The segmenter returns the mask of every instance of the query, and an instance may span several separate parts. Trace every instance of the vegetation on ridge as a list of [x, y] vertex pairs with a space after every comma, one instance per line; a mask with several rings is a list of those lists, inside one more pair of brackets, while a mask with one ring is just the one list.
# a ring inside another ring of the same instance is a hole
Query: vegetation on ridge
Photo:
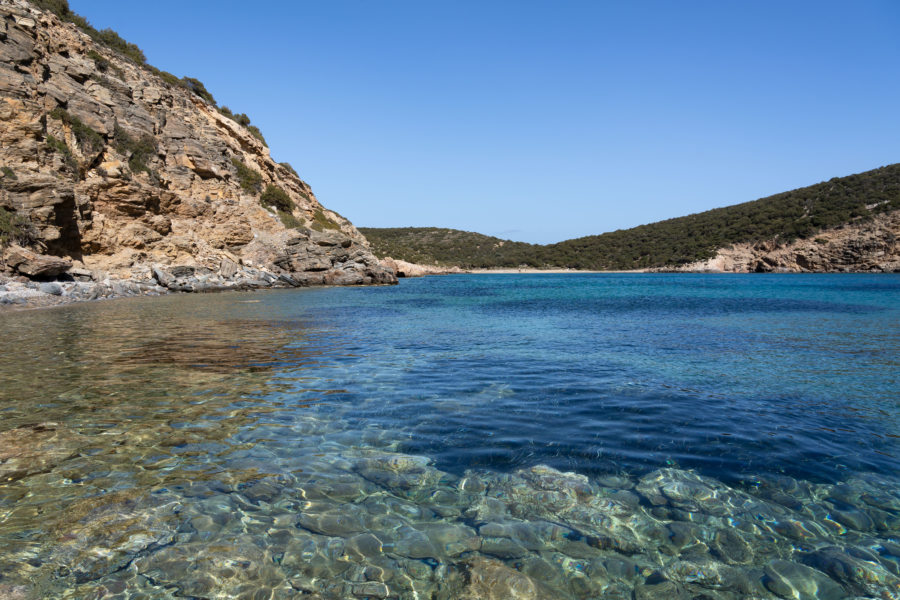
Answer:
[[97, 30], [83, 17], [71, 11], [67, 0], [30, 0], [34, 5], [41, 9], [51, 11], [64, 21], [73, 23], [95, 41], [104, 45], [135, 62], [142, 65], [146, 63], [146, 58], [142, 50], [136, 45], [128, 42], [112, 29]]
[[380, 258], [389, 257], [421, 264], [434, 264], [467, 268], [516, 267], [523, 265], [534, 267], [542, 266], [537, 255], [541, 246], [520, 242], [515, 242], [481, 234], [445, 228], [425, 227], [389, 228], [372, 228], [358, 227], [359, 231], [367, 238], [374, 254]]
[[465, 268], [516, 267], [521, 266], [613, 270], [673, 266], [711, 258], [718, 249], [737, 243], [770, 240], [786, 243], [798, 238], [814, 237], [818, 231], [870, 218], [877, 214], [900, 209], [900, 163], [840, 178], [753, 201], [627, 229], [565, 241], [545, 246], [506, 241], [478, 234], [440, 228], [358, 228], [369, 241], [376, 256], [429, 264], [456, 265]]

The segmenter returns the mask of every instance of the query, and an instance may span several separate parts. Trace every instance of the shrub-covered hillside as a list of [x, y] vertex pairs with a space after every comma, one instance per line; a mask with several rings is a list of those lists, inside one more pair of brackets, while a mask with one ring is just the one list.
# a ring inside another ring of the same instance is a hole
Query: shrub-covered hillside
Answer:
[[541, 246], [520, 242], [509, 241], [476, 233], [444, 228], [420, 227], [404, 228], [357, 228], [369, 241], [375, 255], [381, 258], [388, 256], [414, 263], [443, 265], [470, 268], [515, 267], [521, 264], [536, 266], [537, 254]]
[[478, 234], [439, 228], [359, 228], [371, 243], [375, 254], [415, 262], [455, 265], [466, 268], [478, 268], [527, 266], [617, 270], [680, 265], [713, 257], [717, 249], [736, 243], [774, 239], [784, 242], [813, 236], [818, 231], [869, 218], [876, 214], [900, 209], [900, 163], [848, 176], [753, 201], [650, 224], [543, 246], [501, 240]]

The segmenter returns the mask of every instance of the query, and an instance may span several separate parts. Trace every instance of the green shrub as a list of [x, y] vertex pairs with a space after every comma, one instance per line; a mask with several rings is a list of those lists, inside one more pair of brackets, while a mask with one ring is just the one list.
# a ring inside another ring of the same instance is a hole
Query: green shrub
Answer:
[[40, 9], [52, 12], [61, 18], [65, 19], [65, 15], [71, 14], [71, 11], [66, 0], [32, 0], [32, 3]]
[[282, 162], [277, 164], [281, 165], [292, 174], [299, 179], [299, 175], [289, 162]]
[[93, 34], [91, 31], [86, 31], [94, 40], [100, 42], [137, 63], [142, 64], [146, 63], [146, 58], [142, 50], [136, 45], [125, 40], [114, 30], [107, 28]]
[[77, 170], [78, 164], [73, 154], [64, 141], [60, 140], [49, 134], [48, 134], [46, 139], [48, 147], [52, 150], [63, 155], [64, 158], [67, 165], [72, 168]]
[[226, 105], [218, 108], [219, 112], [223, 115], [233, 120], [240, 125], [246, 127], [253, 136], [260, 141], [268, 148], [268, 145], [260, 130], [256, 126], [252, 125], [249, 117], [244, 113], [233, 113]]
[[205, 88], [204, 84], [195, 78], [187, 77], [182, 77], [181, 84], [193, 93], [211, 104], [215, 105], [216, 103], [214, 98], [210, 92]]
[[11, 168], [7, 166], [2, 166], [4, 167], [0, 167], [0, 181], [6, 180], [9, 181], [14, 181], [18, 179], [14, 172]]
[[313, 222], [311, 228], [320, 232], [326, 229], [333, 230], [340, 230], [340, 225], [328, 218], [320, 208], [318, 208], [314, 211]]
[[249, 167], [236, 158], [232, 158], [232, 162], [237, 171], [237, 175], [240, 186], [244, 191], [255, 194], [260, 192], [262, 183], [262, 177], [259, 172]]
[[269, 183], [260, 197], [260, 202], [265, 206], [271, 206], [280, 211], [290, 212], [294, 208], [294, 204], [287, 193], [279, 187]]
[[52, 12], [64, 21], [72, 23], [81, 29], [95, 41], [102, 44], [136, 62], [140, 64], [146, 63], [146, 57], [140, 48], [136, 45], [128, 42], [112, 29], [97, 30], [83, 17], [71, 11], [67, 0], [31, 0], [37, 7]]
[[150, 167], [148, 163], [157, 153], [158, 149], [156, 138], [148, 134], [144, 134], [139, 138], [135, 138], [129, 134], [116, 123], [114, 131], [115, 140], [114, 146], [117, 151], [127, 157], [129, 166], [132, 172], [146, 172], [153, 180], [157, 179], [157, 175]]
[[305, 219], [299, 219], [289, 212], [278, 210], [277, 213], [281, 221], [286, 228], [300, 229], [305, 227], [306, 222]]
[[92, 49], [87, 52], [87, 57], [93, 60], [98, 70], [102, 72], [106, 72], [111, 66], [111, 62], [93, 49]]
[[88, 154], [100, 151], [105, 145], [105, 140], [100, 134], [85, 124], [75, 116], [70, 114], [58, 106], [50, 112], [50, 117], [60, 120], [64, 123], [69, 126], [76, 140], [84, 153]]
[[3, 207], [0, 207], [0, 247], [5, 246], [11, 243], [16, 243], [22, 245], [28, 245], [36, 240], [36, 232], [32, 222], [13, 211], [10, 211]]
[[247, 125], [247, 129], [248, 129], [252, 136], [259, 140], [264, 146], [268, 147], [267, 141], [266, 141], [261, 132], [255, 125]]
[[159, 77], [165, 82], [173, 86], [178, 87], [183, 87], [184, 85], [183, 81], [173, 74], [166, 71], [161, 70], [151, 65], [146, 65], [147, 69]]

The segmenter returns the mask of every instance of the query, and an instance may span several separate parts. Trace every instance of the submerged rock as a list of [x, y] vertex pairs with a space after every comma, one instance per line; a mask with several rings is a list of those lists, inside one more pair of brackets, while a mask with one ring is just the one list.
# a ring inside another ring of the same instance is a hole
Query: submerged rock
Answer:
[[83, 442], [80, 437], [59, 423], [46, 422], [33, 425], [23, 426], [0, 433], [0, 483], [14, 481], [33, 474], [47, 471], [63, 461], [76, 455], [79, 447]]
[[763, 580], [766, 589], [782, 598], [795, 598], [799, 600], [837, 600], [846, 596], [841, 586], [821, 572], [796, 562], [781, 560], [773, 560], [765, 566], [765, 574]]
[[468, 585], [459, 598], [463, 600], [551, 600], [556, 597], [551, 590], [547, 589], [525, 574], [510, 568], [500, 562], [482, 558], [476, 558], [468, 562]]

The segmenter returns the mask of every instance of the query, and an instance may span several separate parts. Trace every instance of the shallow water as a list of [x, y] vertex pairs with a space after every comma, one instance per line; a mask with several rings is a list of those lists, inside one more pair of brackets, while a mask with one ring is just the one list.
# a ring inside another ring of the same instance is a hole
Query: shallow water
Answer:
[[900, 598], [900, 402], [900, 277], [891, 275], [470, 275], [403, 280], [399, 287], [299, 290], [133, 299], [1, 315], [0, 388], [0, 598], [94, 598], [695, 598]]

